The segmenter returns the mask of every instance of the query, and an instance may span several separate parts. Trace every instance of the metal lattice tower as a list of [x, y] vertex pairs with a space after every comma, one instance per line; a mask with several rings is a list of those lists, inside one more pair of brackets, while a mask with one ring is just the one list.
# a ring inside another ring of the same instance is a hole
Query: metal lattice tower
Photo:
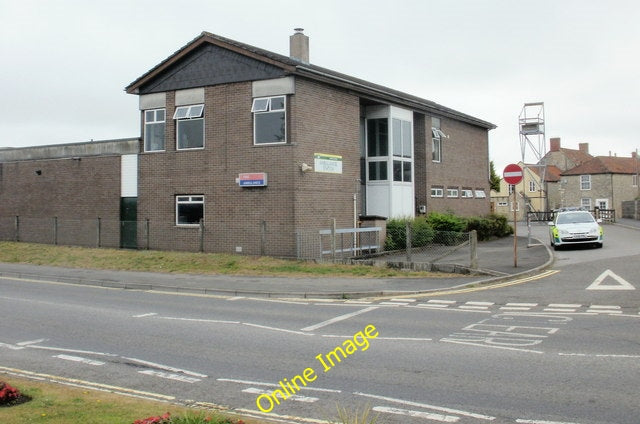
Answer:
[[[545, 184], [546, 164], [544, 158], [546, 151], [545, 122], [544, 102], [537, 102], [533, 103], [525, 103], [519, 116], [519, 131], [522, 160], [525, 167], [536, 167], [542, 184]], [[544, 204], [544, 209], [547, 208], [545, 195]], [[538, 190], [543, 191], [542, 185]], [[532, 154], [527, 155], [528, 151]]]

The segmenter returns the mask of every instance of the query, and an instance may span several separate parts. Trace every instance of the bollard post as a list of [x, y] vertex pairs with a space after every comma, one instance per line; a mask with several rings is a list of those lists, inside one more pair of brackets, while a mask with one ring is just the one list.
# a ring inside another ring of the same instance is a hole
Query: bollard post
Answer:
[[59, 218], [55, 217], [53, 219], [53, 244], [56, 245], [58, 244], [58, 233], [57, 235], [58, 229], [58, 219]]
[[200, 219], [199, 224], [199, 252], [204, 252], [204, 224], [203, 219]]
[[406, 235], [406, 262], [411, 264], [412, 260], [412, 225], [411, 221], [407, 220], [406, 223], [405, 229]]
[[475, 269], [479, 268], [478, 267], [477, 244], [478, 243], [477, 236], [477, 231], [473, 229], [470, 233], [469, 237], [470, 237], [469, 241], [470, 247], [470, 268]]

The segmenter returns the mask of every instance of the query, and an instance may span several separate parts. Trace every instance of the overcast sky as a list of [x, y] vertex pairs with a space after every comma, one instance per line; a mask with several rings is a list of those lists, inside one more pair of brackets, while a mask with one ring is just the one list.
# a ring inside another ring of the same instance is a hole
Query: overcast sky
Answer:
[[311, 63], [416, 95], [493, 123], [499, 128], [490, 132], [490, 155], [500, 175], [505, 164], [521, 160], [517, 119], [525, 102], [545, 102], [546, 138], [561, 137], [563, 147], [578, 148], [578, 142], [589, 142], [591, 154], [628, 156], [640, 146], [640, 1], [495, 0], [295, 1], [159, 0], [93, 1], [51, 0], [0, 0], [0, 148], [65, 143], [139, 136], [140, 130], [137, 96], [124, 93], [124, 87], [203, 32], [207, 31], [288, 56], [288, 38], [296, 27], [302, 27], [310, 38], [310, 59]]

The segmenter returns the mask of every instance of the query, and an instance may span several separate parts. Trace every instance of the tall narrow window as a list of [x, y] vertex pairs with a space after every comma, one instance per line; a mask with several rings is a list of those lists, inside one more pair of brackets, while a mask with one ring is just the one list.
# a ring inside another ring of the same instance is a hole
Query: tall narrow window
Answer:
[[259, 98], [253, 99], [252, 110], [254, 117], [254, 145], [267, 144], [286, 143], [286, 96], [278, 96], [276, 97]]
[[581, 190], [591, 190], [591, 175], [582, 175], [580, 176]]
[[440, 129], [440, 119], [433, 117], [432, 120], [432, 162], [442, 162], [442, 139], [441, 135], [442, 133]]
[[195, 149], [199, 149], [204, 147], [204, 120], [203, 116], [204, 108], [204, 104], [199, 105], [185, 106], [177, 107], [173, 117], [176, 121], [176, 142], [178, 150]]
[[393, 180], [397, 182], [412, 182], [412, 133], [411, 122], [394, 118], [392, 119], [393, 141], [393, 154], [394, 158], [393, 163]]
[[156, 109], [154, 110], [145, 110], [144, 115], [145, 122], [144, 125], [144, 151], [161, 151], [165, 149], [165, 109]]
[[388, 173], [387, 164], [389, 148], [389, 139], [388, 118], [379, 118], [377, 119], [371, 119], [367, 120], [367, 146], [368, 168], [368, 181], [383, 181], [388, 180]]
[[198, 225], [204, 216], [204, 196], [198, 195], [187, 195], [183, 196], [176, 196], [176, 225], [194, 226]]
[[529, 192], [535, 192], [537, 190], [535, 181], [529, 181]]

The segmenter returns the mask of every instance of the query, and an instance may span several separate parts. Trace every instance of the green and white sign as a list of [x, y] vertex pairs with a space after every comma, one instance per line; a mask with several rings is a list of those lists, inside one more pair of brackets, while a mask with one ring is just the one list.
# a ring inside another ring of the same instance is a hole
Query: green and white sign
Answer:
[[314, 168], [315, 172], [331, 173], [338, 174], [342, 174], [342, 156], [320, 153], [314, 153]]

